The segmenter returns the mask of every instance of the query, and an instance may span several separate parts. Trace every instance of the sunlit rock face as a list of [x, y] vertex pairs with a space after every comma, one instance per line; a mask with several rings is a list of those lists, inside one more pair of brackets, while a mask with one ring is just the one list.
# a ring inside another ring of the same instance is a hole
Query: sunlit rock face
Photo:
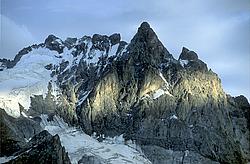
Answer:
[[[86, 131], [93, 132], [92, 130], [102, 133], [106, 133], [106, 131], [117, 133], [123, 133], [128, 127], [128, 125], [131, 121], [131, 117], [134, 112], [132, 106], [141, 99], [144, 99], [151, 95], [152, 99], [155, 92], [160, 89], [163, 91], [163, 94], [167, 93], [170, 95], [168, 91], [168, 83], [161, 73], [161, 65], [167, 65], [173, 58], [159, 40], [154, 32], [147, 23], [143, 23], [139, 28], [137, 33], [128, 46], [126, 50], [122, 55], [117, 57], [98, 81], [87, 101], [85, 101], [79, 109], [79, 116], [92, 122], [92, 126], [87, 128]], [[82, 121], [83, 126], [86, 126], [86, 121]]]
[[[79, 39], [75, 38], [68, 38], [64, 41], [53, 35], [48, 36], [44, 43], [32, 46], [20, 51], [15, 60], [2, 62], [2, 75], [6, 75], [5, 70], [13, 70], [23, 63], [27, 63], [27, 58], [42, 54], [46, 61], [39, 65], [39, 72], [46, 72], [46, 77], [39, 78], [45, 92], [37, 91], [40, 95], [32, 94], [30, 90], [26, 97], [31, 96], [31, 104], [23, 107], [28, 109], [28, 115], [37, 116], [45, 113], [52, 117], [57, 114], [71, 125], [80, 126], [84, 132], [90, 135], [94, 133], [98, 135], [111, 136], [123, 135], [127, 140], [132, 140], [141, 146], [143, 153], [154, 163], [244, 163], [250, 160], [250, 140], [249, 133], [250, 107], [246, 97], [240, 96], [235, 98], [228, 95], [224, 92], [218, 75], [208, 68], [195, 52], [184, 47], [178, 60], [171, 55], [158, 38], [156, 34], [147, 22], [143, 22], [129, 44], [122, 41], [120, 34], [114, 34], [110, 36], [95, 34], [91, 36], [85, 36]], [[23, 73], [28, 79], [36, 73], [33, 68], [28, 67]], [[91, 160], [83, 157], [82, 161]], [[22, 97], [21, 92], [15, 92]], [[34, 72], [34, 74], [27, 74], [27, 72]], [[17, 109], [14, 113], [21, 113]], [[11, 94], [11, 90], [5, 94]], [[16, 77], [15, 74], [9, 78]]]
[[[184, 48], [178, 60], [174, 59], [171, 55], [158, 39], [156, 35], [147, 23], [143, 23], [123, 54], [115, 60], [105, 74], [99, 79], [95, 88], [78, 109], [78, 115], [82, 126], [87, 132], [91, 133], [95, 132], [108, 135], [125, 134], [128, 139], [133, 139], [142, 145], [156, 145], [168, 149], [172, 149], [176, 151], [183, 151], [188, 150], [199, 154], [205, 157], [219, 162], [238, 163], [244, 163], [246, 156], [242, 150], [242, 144], [239, 144], [235, 136], [230, 110], [231, 106], [228, 102], [227, 97], [222, 88], [220, 79], [215, 73], [208, 69], [205, 63], [199, 59], [197, 53]], [[146, 147], [143, 151], [153, 151]], [[241, 141], [245, 143], [250, 138]], [[247, 134], [241, 134], [242, 137]]]

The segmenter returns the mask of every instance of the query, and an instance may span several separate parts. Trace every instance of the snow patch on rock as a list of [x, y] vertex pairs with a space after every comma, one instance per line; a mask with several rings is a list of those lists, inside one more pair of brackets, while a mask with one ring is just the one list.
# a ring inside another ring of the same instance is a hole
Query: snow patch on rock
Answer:
[[165, 92], [163, 89], [158, 89], [158, 91], [157, 89], [153, 95], [153, 99], [156, 99], [163, 95]]
[[170, 115], [170, 119], [178, 119], [178, 118], [175, 114], [171, 116]]
[[180, 63], [183, 68], [190, 62], [187, 60], [180, 60]]
[[3, 156], [5, 157], [0, 157], [0, 163], [5, 163], [11, 160], [17, 158], [14, 156], [9, 156], [7, 157]]

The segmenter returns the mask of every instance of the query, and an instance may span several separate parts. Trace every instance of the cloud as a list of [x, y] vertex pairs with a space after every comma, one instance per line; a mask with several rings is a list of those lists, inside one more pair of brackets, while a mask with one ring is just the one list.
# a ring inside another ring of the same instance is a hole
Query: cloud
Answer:
[[17, 24], [9, 18], [3, 15], [1, 15], [1, 21], [0, 48], [0, 58], [7, 58], [12, 59], [17, 53], [19, 51], [26, 46], [28, 46], [35, 43], [35, 40], [33, 36], [26, 26]]

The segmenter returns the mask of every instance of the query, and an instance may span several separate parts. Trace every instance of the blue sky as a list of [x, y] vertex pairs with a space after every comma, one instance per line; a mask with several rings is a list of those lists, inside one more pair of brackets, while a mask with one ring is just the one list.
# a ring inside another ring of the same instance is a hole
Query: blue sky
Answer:
[[129, 42], [135, 33], [141, 22], [148, 21], [157, 34], [160, 39], [173, 56], [177, 59], [183, 46], [187, 47], [197, 52], [200, 58], [207, 63], [210, 68], [220, 76], [225, 91], [233, 96], [243, 94], [250, 98], [250, 0], [211, 0], [207, 1], [195, 0], [156, 0], [105, 0], [35, 0], [1, 0], [1, 27], [0, 58], [13, 58], [17, 52], [25, 46], [35, 43], [43, 42], [46, 37], [50, 34], [54, 34], [63, 39], [67, 37], [80, 37], [84, 35], [92, 35], [95, 33], [106, 34], [108, 35], [116, 32], [121, 33], [122, 39]]

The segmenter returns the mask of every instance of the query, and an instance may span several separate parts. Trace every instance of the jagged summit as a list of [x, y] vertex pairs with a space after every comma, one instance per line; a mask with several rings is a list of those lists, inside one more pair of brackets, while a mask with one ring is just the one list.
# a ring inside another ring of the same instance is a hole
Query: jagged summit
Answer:
[[208, 69], [206, 63], [205, 63], [201, 60], [199, 59], [197, 54], [193, 51], [190, 51], [188, 48], [184, 47], [183, 48], [178, 60], [182, 66], [184, 68], [185, 68], [189, 70], [196, 71], [207, 71]]
[[49, 50], [54, 50], [58, 52], [60, 54], [62, 53], [65, 46], [62, 40], [57, 37], [53, 35], [49, 35], [45, 40], [44, 43], [46, 48], [51, 49]]
[[143, 22], [138, 29], [137, 32], [131, 41], [131, 43], [136, 42], [145, 42], [146, 45], [147, 43], [149, 47], [156, 45], [157, 45], [161, 44], [163, 46], [162, 44], [158, 38], [155, 32], [154, 31], [147, 22]]
[[147, 22], [142, 22], [140, 26], [140, 28], [145, 29], [149, 29], [150, 27], [149, 23]]
[[147, 35], [147, 34], [151, 33], [152, 35], [153, 33], [152, 34], [153, 30], [150, 26], [148, 22], [145, 22], [141, 23], [142, 24], [138, 27], [138, 31], [136, 32]]
[[131, 41], [127, 49], [131, 57], [136, 63], [147, 63], [155, 66], [160, 64], [161, 63], [165, 63], [171, 59], [173, 59], [173, 57], [164, 46], [158, 38], [156, 34], [147, 22], [143, 22], [138, 29], [137, 33], [135, 35]]
[[111, 35], [110, 34], [109, 38], [111, 42], [112, 45], [114, 45], [120, 42], [121, 40], [121, 35], [119, 33], [115, 33]]
[[[94, 136], [100, 141], [104, 141], [106, 137], [123, 136], [128, 144], [133, 143], [140, 146], [145, 155], [154, 163], [213, 163], [243, 163], [247, 160], [250, 161], [249, 136], [249, 105], [246, 99], [242, 96], [234, 98], [226, 95], [221, 85], [219, 77], [211, 71], [207, 71], [207, 66], [198, 56], [195, 52], [184, 47], [178, 60], [174, 59], [158, 38], [156, 34], [147, 22], [143, 22], [129, 44], [123, 41], [120, 34], [116, 33], [109, 36], [97, 34], [80, 38], [68, 38], [64, 41], [53, 35], [49, 35], [44, 42], [38, 45], [33, 45], [20, 51], [13, 61], [9, 61], [11, 65], [7, 69], [0, 70], [0, 108], [4, 109], [7, 114], [14, 116], [32, 121], [42, 121], [43, 126], [51, 127], [51, 132], [59, 133], [60, 139], [68, 152], [70, 159], [74, 159], [74, 163], [88, 159], [89, 153], [86, 155], [85, 146], [91, 155], [105, 163], [110, 161], [114, 163], [121, 163], [125, 161], [131, 163], [145, 163], [146, 160], [139, 162], [134, 159], [144, 160], [133, 153], [119, 155], [117, 147], [114, 151], [114, 147], [104, 148], [99, 144], [89, 147], [90, 143], [83, 141], [83, 135], [79, 135], [74, 129], [65, 125], [61, 118], [71, 126], [81, 127], [86, 134]], [[24, 141], [32, 136], [25, 138], [21, 134], [14, 137], [14, 141], [20, 138]], [[15, 134], [20, 134], [13, 128], [8, 128], [8, 121], [4, 121], [9, 130]], [[23, 129], [21, 133], [27, 133]], [[57, 132], [55, 127], [59, 127]], [[79, 142], [75, 144], [75, 139]], [[30, 134], [34, 132], [29, 130]]]
[[185, 47], [183, 47], [182, 51], [179, 57], [179, 60], [186, 60], [193, 61], [191, 60], [195, 61], [198, 60], [198, 55], [193, 51], [191, 51]]

